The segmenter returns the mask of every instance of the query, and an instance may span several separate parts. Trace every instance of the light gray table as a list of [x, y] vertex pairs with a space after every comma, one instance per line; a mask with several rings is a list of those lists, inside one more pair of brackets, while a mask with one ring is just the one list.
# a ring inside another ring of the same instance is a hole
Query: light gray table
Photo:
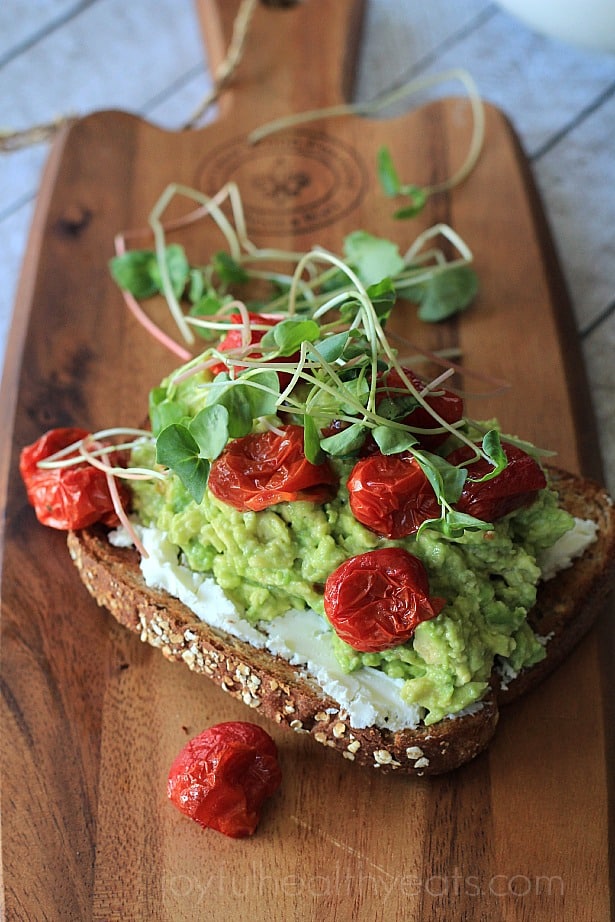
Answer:
[[[356, 97], [364, 101], [416, 74], [461, 67], [471, 71], [484, 97], [506, 111], [516, 128], [530, 159], [546, 208], [572, 297], [578, 331], [582, 341], [600, 433], [608, 486], [615, 491], [615, 133], [615, 56], [586, 51], [538, 35], [486, 0], [434, 0], [421, 4], [403, 0], [368, 0], [367, 18]], [[0, 128], [20, 129], [64, 115], [83, 115], [96, 109], [119, 108], [139, 113], [165, 128], [177, 128], [190, 116], [211, 85], [192, 0], [4, 0], [0, 5]], [[4, 354], [19, 272], [47, 146], [42, 144], [0, 157], [0, 357]]]

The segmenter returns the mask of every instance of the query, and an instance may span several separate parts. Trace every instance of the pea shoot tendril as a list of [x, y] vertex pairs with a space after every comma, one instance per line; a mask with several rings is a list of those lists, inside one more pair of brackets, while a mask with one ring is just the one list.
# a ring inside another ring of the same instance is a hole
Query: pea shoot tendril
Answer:
[[[478, 290], [471, 249], [451, 227], [441, 222], [420, 232], [402, 255], [396, 244], [360, 230], [346, 236], [342, 256], [317, 246], [304, 253], [257, 247], [249, 238], [240, 190], [230, 181], [213, 196], [181, 184], [169, 184], [151, 210], [148, 229], [117, 234], [110, 271], [135, 319], [182, 363], [150, 396], [151, 431], [118, 428], [99, 432], [43, 462], [52, 467], [86, 462], [104, 471], [121, 522], [132, 528], [119, 499], [116, 478], [164, 480], [174, 472], [197, 503], [204, 496], [210, 469], [230, 440], [264, 428], [277, 431], [290, 422], [304, 426], [304, 452], [309, 461], [352, 458], [371, 440], [383, 454], [404, 454], [417, 460], [434, 490], [441, 509], [441, 520], [429, 522], [452, 536], [465, 528], [483, 528], [487, 525], [453, 510], [473, 460], [457, 466], [420, 447], [420, 435], [440, 433], [455, 446], [470, 446], [473, 459], [488, 459], [493, 477], [507, 464], [497, 430], [463, 418], [452, 423], [439, 416], [431, 399], [458, 368], [441, 356], [433, 356], [444, 370], [420, 386], [384, 330], [398, 299], [416, 303], [420, 319], [435, 323], [467, 308]], [[402, 97], [453, 78], [461, 81], [468, 93], [474, 122], [467, 158], [450, 179], [425, 189], [400, 181], [390, 152], [384, 147], [378, 154], [378, 176], [385, 195], [411, 199], [394, 216], [414, 217], [430, 197], [463, 181], [476, 163], [483, 141], [485, 116], [475, 86], [464, 71], [452, 71], [431, 79], [415, 81], [371, 104], [297, 116], [266, 126], [248, 139], [253, 144], [270, 133], [315, 118], [360, 112], [368, 115]], [[205, 219], [212, 220], [226, 243], [226, 250], [214, 254], [206, 265], [191, 265], [182, 245], [170, 240], [171, 234]], [[156, 444], [156, 463], [153, 468], [120, 467], [110, 459], [144, 441]], [[172, 336], [149, 316], [143, 303], [162, 295], [176, 333]], [[264, 302], [252, 303], [239, 293], [255, 284], [268, 289]], [[407, 419], [411, 407], [429, 413], [430, 427], [411, 426]], [[185, 198], [190, 209], [180, 218], [168, 218], [169, 208]], [[393, 373], [397, 382], [382, 400], [383, 374]], [[145, 238], [151, 249], [133, 248], [128, 243]]]

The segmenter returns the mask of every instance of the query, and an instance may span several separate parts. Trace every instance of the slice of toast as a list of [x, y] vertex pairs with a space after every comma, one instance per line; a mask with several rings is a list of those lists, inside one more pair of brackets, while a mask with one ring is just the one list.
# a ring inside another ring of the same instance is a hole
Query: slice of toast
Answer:
[[105, 528], [97, 527], [69, 533], [68, 544], [71, 556], [89, 593], [122, 624], [140, 635], [141, 639], [160, 649], [167, 658], [184, 662], [190, 669], [206, 675], [230, 694], [286, 728], [309, 733], [319, 742], [338, 750], [346, 758], [360, 763], [417, 775], [445, 773], [469, 761], [488, 745], [498, 723], [499, 705], [517, 697], [545, 678], [569, 653], [593, 623], [615, 581], [615, 510], [608, 494], [594, 482], [553, 469], [549, 475], [564, 507], [575, 516], [596, 521], [599, 537], [572, 566], [538, 587], [538, 602], [528, 617], [536, 633], [545, 640], [547, 654], [544, 660], [507, 681], [504, 687], [494, 669], [491, 685], [482, 701], [464, 713], [430, 726], [393, 731], [376, 728], [354, 729], [338, 703], [324, 694], [316, 682], [282, 659], [202, 623], [190, 609], [164, 592], [147, 587], [141, 575], [137, 551], [110, 546]]

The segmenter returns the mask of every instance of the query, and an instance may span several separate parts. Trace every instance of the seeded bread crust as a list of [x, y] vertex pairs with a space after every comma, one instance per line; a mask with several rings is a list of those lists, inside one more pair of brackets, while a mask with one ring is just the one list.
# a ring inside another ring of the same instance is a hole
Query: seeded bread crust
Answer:
[[340, 751], [345, 758], [360, 764], [417, 775], [443, 774], [471, 760], [486, 747], [496, 731], [500, 704], [512, 700], [537, 684], [562, 661], [591, 626], [615, 581], [615, 511], [608, 495], [597, 484], [556, 470], [550, 476], [564, 506], [574, 515], [595, 520], [599, 527], [599, 538], [572, 567], [539, 588], [538, 602], [529, 617], [533, 627], [546, 642], [547, 658], [538, 665], [519, 674], [503, 688], [495, 672], [487, 695], [470, 712], [435, 724], [394, 732], [377, 728], [355, 729], [337, 702], [324, 694], [316, 682], [280, 657], [272, 655], [202, 623], [185, 605], [167, 594], [144, 585], [137, 552], [110, 546], [105, 528], [94, 527], [67, 535], [70, 554], [88, 591], [114, 618], [171, 659], [185, 663], [192, 670], [210, 677], [222, 689], [287, 729], [311, 734], [317, 742]]
[[549, 468], [549, 483], [559, 494], [561, 504], [575, 517], [593, 520], [598, 526], [598, 538], [573, 565], [539, 587], [536, 604], [527, 617], [535, 632], [546, 644], [547, 656], [543, 661], [522, 672], [506, 686], [498, 689], [499, 704], [509, 703], [537, 685], [559, 666], [589, 630], [615, 587], [615, 507], [611, 498], [604, 488], [593, 481], [578, 477], [558, 469]]

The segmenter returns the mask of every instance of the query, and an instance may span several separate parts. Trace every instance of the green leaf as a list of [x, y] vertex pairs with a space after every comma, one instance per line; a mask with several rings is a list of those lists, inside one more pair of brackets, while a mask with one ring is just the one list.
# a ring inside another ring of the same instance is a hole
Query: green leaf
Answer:
[[340, 400], [339, 408], [342, 413], [348, 415], [352, 415], [356, 414], [356, 404], [352, 403], [347, 400], [349, 395], [364, 406], [366, 406], [370, 391], [370, 386], [364, 369], [362, 369], [359, 375], [348, 380], [344, 381], [344, 391], [339, 394]]
[[437, 455], [429, 453], [423, 453], [429, 460], [432, 466], [436, 467], [439, 471], [441, 479], [444, 499], [450, 504], [456, 503], [460, 498], [467, 476], [465, 471], [451, 464], [441, 457]]
[[428, 199], [428, 193], [424, 188], [414, 184], [405, 184], [401, 183], [390, 152], [387, 147], [379, 148], [377, 156], [377, 174], [385, 195], [392, 198], [404, 196], [410, 199], [409, 203], [394, 212], [394, 218], [399, 219], [413, 218], [422, 211]]
[[467, 475], [466, 470], [452, 465], [440, 456], [427, 452], [416, 453], [416, 458], [440, 501], [445, 501], [450, 504], [457, 502], [461, 494]]
[[415, 185], [407, 185], [400, 188], [400, 193], [410, 198], [411, 202], [395, 211], [393, 217], [398, 220], [403, 220], [415, 217], [423, 210], [428, 199], [428, 193], [422, 187]]
[[474, 298], [478, 290], [478, 282], [476, 274], [471, 266], [455, 266], [442, 272], [438, 272], [427, 281], [398, 288], [398, 292], [408, 299], [420, 305], [418, 313], [419, 318], [428, 322], [437, 322], [445, 319], [465, 309]]
[[150, 415], [153, 433], [156, 435], [163, 429], [169, 425], [181, 422], [188, 418], [187, 410], [180, 402], [167, 399], [160, 403], [155, 407]]
[[[359, 356], [366, 358], [370, 353], [370, 344], [367, 338], [359, 333], [356, 329], [350, 330], [350, 337], [343, 354], [344, 362], [349, 362], [350, 360]], [[355, 377], [356, 373], [356, 365], [348, 369], [340, 368], [339, 372], [342, 377], [348, 373]], [[344, 311], [342, 307], [342, 315], [345, 316]]]
[[324, 339], [314, 343], [321, 357], [327, 362], [332, 363], [338, 360], [343, 355], [350, 338], [349, 330], [340, 333], [329, 335]]
[[408, 396], [402, 395], [395, 397], [386, 397], [381, 400], [378, 405], [378, 415], [386, 419], [393, 421], [403, 420], [415, 409], [419, 406], [419, 402], [410, 394]]
[[396, 454], [409, 449], [413, 446], [417, 444], [417, 438], [413, 433], [386, 426], [379, 426], [372, 429], [372, 434], [382, 454], [387, 455]]
[[245, 269], [231, 257], [228, 253], [221, 251], [214, 255], [212, 262], [214, 270], [222, 282], [229, 284], [238, 284], [245, 283], [248, 279], [248, 275]]
[[109, 266], [112, 277], [121, 289], [129, 292], [139, 300], [147, 299], [158, 293], [160, 289], [157, 268], [156, 254], [150, 250], [133, 250], [112, 258], [109, 262]]
[[[193, 304], [190, 310], [190, 314], [195, 317], [204, 316], [209, 316], [218, 313], [221, 309], [229, 300], [229, 296], [221, 296], [213, 289], [209, 289]], [[221, 336], [220, 330], [212, 332], [217, 337]]]
[[336, 434], [322, 439], [320, 443], [322, 450], [335, 457], [347, 457], [356, 453], [362, 446], [365, 440], [367, 432], [366, 428], [362, 424], [356, 423]]
[[[484, 482], [492, 479], [500, 474], [506, 467], [508, 463], [507, 457], [501, 445], [499, 430], [491, 429], [484, 435], [482, 442], [482, 448], [489, 461], [493, 466], [493, 470], [484, 475], [478, 482]], [[471, 465], [468, 471], [471, 477]]]
[[303, 418], [304, 430], [304, 452], [308, 461], [313, 464], [320, 464], [323, 459], [323, 454], [320, 445], [320, 433], [313, 419], [306, 413]]
[[455, 510], [449, 510], [445, 516], [439, 519], [428, 520], [421, 525], [417, 533], [417, 537], [426, 529], [436, 531], [452, 541], [462, 537], [465, 531], [487, 531], [492, 529], [492, 524], [486, 522], [464, 513], [459, 512]]
[[206, 287], [206, 280], [203, 271], [200, 269], [191, 268], [189, 273], [188, 292], [188, 299], [194, 306], [204, 296]]
[[220, 455], [225, 447], [229, 437], [229, 417], [228, 410], [221, 403], [213, 406], [208, 406], [201, 410], [191, 421], [188, 428], [198, 445], [200, 456], [212, 461]]
[[388, 318], [395, 304], [397, 295], [392, 281], [388, 276], [379, 282], [368, 287], [367, 292], [381, 324], [384, 324]]
[[237, 379], [241, 382], [250, 405], [252, 419], [274, 415], [277, 411], [277, 403], [280, 393], [280, 382], [277, 372], [264, 369], [254, 370], [249, 370], [241, 373]]
[[[162, 281], [156, 253], [150, 250], [133, 250], [111, 259], [109, 266], [113, 278], [122, 289], [130, 292], [136, 299], [141, 300], [154, 296], [162, 291]], [[174, 294], [178, 297], [183, 293], [190, 276], [190, 268], [183, 247], [177, 244], [170, 244], [165, 251], [166, 265]]]
[[184, 486], [196, 503], [200, 503], [203, 498], [209, 473], [209, 462], [205, 459], [200, 457], [199, 445], [186, 427], [178, 424], [172, 424], [161, 431], [157, 438], [156, 445], [156, 459], [158, 463], [167, 467], [177, 474]]
[[155, 408], [167, 398], [167, 387], [161, 385], [152, 388], [149, 393], [148, 398], [149, 409], [150, 415]]
[[507, 462], [507, 458], [501, 444], [501, 438], [499, 430], [495, 428], [490, 428], [484, 435], [482, 441], [482, 448], [491, 463], [502, 468], [506, 466]]
[[449, 532], [461, 530], [481, 530], [485, 531], [493, 528], [492, 524], [476, 518], [468, 514], [452, 510], [446, 515], [446, 522]]
[[401, 272], [405, 266], [397, 245], [391, 241], [376, 237], [365, 231], [359, 230], [348, 235], [344, 242], [344, 251], [348, 261], [355, 270], [363, 283], [367, 286], [377, 283], [386, 278], [392, 278]]
[[[184, 291], [188, 282], [190, 274], [190, 268], [184, 248], [178, 244], [171, 244], [165, 248], [165, 260], [170, 282], [173, 292], [176, 297], [180, 297]], [[156, 262], [155, 270], [154, 274], [158, 281], [159, 290], [162, 291], [162, 281], [158, 262]]]
[[[205, 317], [213, 315], [219, 312], [226, 303], [230, 300], [230, 296], [220, 295], [213, 289], [209, 289], [194, 303], [190, 309], [190, 316], [197, 317]], [[207, 329], [196, 325], [193, 328], [196, 334], [207, 340], [218, 340], [220, 336], [220, 331]]]
[[293, 317], [284, 320], [272, 327], [261, 340], [261, 344], [264, 350], [271, 350], [277, 353], [282, 357], [286, 357], [292, 355], [299, 350], [303, 342], [314, 342], [320, 337], [320, 328], [316, 321]]
[[153, 433], [156, 435], [164, 428], [173, 423], [177, 423], [185, 419], [188, 415], [188, 410], [184, 403], [176, 399], [168, 398], [166, 387], [155, 387], [150, 391], [149, 398], [149, 416]]
[[[378, 319], [383, 326], [386, 322], [394, 306], [397, 295], [391, 278], [387, 277], [371, 285], [367, 286], [366, 291]], [[361, 310], [361, 302], [355, 297], [351, 297], [341, 305], [340, 312], [344, 322], [350, 324]]]
[[[238, 438], [248, 434], [252, 428], [252, 409], [246, 387], [237, 378], [237, 381], [230, 381], [225, 385], [217, 386], [210, 388], [207, 402], [207, 406], [222, 405], [228, 412], [228, 433], [230, 438]], [[215, 378], [214, 384], [219, 379]]]
[[400, 183], [396, 169], [389, 149], [385, 147], [381, 147], [378, 151], [377, 156], [377, 176], [385, 194], [389, 197], [394, 197], [399, 193], [400, 187]]

